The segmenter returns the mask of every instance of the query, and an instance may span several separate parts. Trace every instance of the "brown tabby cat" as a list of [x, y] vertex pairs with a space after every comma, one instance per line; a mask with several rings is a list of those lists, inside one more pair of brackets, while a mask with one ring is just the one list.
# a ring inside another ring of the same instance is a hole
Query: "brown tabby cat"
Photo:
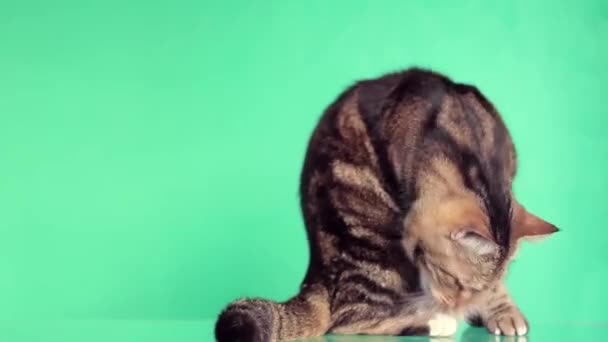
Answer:
[[524, 335], [528, 330], [527, 321], [507, 293], [502, 280], [521, 239], [548, 235], [557, 231], [556, 227], [527, 212], [515, 199], [512, 189], [517, 163], [512, 139], [497, 110], [474, 86], [456, 83], [436, 72], [414, 68], [377, 79], [358, 82], [346, 91], [326, 110], [311, 138], [301, 178], [301, 201], [310, 247], [310, 264], [299, 295], [284, 303], [255, 299], [242, 299], [231, 304], [220, 315], [215, 330], [217, 341], [267, 341], [290, 340], [327, 334], [372, 334], [395, 335], [425, 334], [447, 336], [455, 333], [458, 319], [464, 318], [487, 327], [493, 334]]

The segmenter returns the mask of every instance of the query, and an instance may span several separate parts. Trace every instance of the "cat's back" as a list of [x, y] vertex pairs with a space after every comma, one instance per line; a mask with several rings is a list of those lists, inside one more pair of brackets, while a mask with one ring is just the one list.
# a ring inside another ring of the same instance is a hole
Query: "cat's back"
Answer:
[[439, 154], [456, 160], [463, 155], [473, 156], [485, 171], [499, 175], [515, 169], [513, 145], [507, 129], [495, 108], [475, 86], [454, 82], [445, 75], [433, 71], [417, 68], [411, 68], [403, 71], [387, 74], [378, 78], [359, 81], [346, 90], [325, 110], [310, 139], [301, 177], [301, 190], [302, 204], [306, 205], [312, 199], [328, 195], [322, 191], [322, 187], [333, 186], [336, 178], [336, 169], [343, 170], [348, 167], [350, 171], [341, 175], [356, 175], [360, 178], [351, 182], [360, 182], [362, 176], [378, 185], [403, 211], [415, 195], [415, 187], [419, 171], [428, 160], [424, 154]]
[[[337, 99], [327, 108], [317, 124], [310, 139], [301, 176], [301, 202], [307, 227], [324, 227], [341, 231], [346, 230], [344, 219], [354, 221], [352, 217], [359, 215], [358, 223], [364, 221], [369, 225], [385, 226], [393, 222], [397, 214], [403, 210], [403, 191], [396, 158], [390, 147], [400, 143], [399, 139], [405, 137], [411, 139], [417, 137], [418, 124], [424, 122], [423, 116], [428, 115], [426, 110], [403, 110], [402, 105], [414, 101], [438, 102], [444, 94], [448, 80], [439, 74], [419, 69], [410, 69], [405, 71], [385, 75], [379, 78], [359, 81], [339, 95]], [[349, 215], [336, 213], [350, 211]]]
[[446, 96], [455, 96], [455, 85], [446, 77], [439, 73], [417, 68], [412, 68], [404, 71], [387, 74], [381, 77], [359, 81], [341, 93], [335, 101], [327, 108], [318, 122], [310, 139], [306, 155], [301, 181], [301, 193], [304, 198], [313, 191], [309, 186], [312, 179], [317, 185], [324, 174], [328, 174], [333, 164], [342, 163], [364, 167], [376, 176], [388, 192], [396, 193], [399, 181], [398, 171], [401, 155], [396, 156], [389, 146], [402, 146], [406, 148], [414, 148], [418, 139], [422, 137], [421, 131], [428, 129], [437, 118]]

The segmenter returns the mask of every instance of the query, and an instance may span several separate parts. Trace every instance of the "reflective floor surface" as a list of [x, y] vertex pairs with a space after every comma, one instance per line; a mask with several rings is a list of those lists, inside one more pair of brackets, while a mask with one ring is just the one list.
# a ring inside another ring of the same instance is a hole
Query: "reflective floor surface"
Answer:
[[[213, 321], [206, 320], [178, 321], [158, 321], [112, 320], [97, 321], [85, 320], [62, 320], [58, 321], [0, 321], [0, 342], [39, 342], [106, 341], [110, 342], [135, 341], [157, 342], [155, 341], [187, 342], [214, 341], [213, 334]], [[608, 322], [555, 322], [551, 323], [539, 323], [532, 325], [530, 333], [527, 337], [499, 337], [491, 335], [481, 328], [472, 328], [463, 324], [454, 338], [439, 338], [417, 337], [404, 338], [377, 336], [327, 336], [301, 341], [318, 342], [367, 342], [430, 341], [445, 342], [449, 341], [484, 342], [511, 341], [515, 342], [562, 341], [608, 341]]]

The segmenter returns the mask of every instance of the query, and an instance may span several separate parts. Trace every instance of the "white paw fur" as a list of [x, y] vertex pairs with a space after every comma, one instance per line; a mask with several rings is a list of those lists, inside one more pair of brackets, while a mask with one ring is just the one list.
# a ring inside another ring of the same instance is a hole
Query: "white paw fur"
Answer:
[[458, 326], [458, 321], [454, 318], [445, 314], [437, 313], [428, 321], [429, 329], [429, 336], [437, 336], [441, 337], [446, 336], [451, 336], [455, 334], [457, 330]]
[[495, 335], [518, 336], [525, 336], [528, 332], [528, 326], [526, 321], [524, 317], [518, 312], [514, 312], [509, 314], [505, 314], [488, 320], [487, 325], [488, 330]]

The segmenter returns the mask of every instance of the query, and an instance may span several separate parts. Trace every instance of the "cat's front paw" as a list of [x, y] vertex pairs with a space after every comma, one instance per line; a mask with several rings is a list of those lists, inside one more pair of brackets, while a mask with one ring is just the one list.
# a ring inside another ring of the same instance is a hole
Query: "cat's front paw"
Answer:
[[486, 327], [491, 334], [500, 335], [512, 336], [516, 335], [521, 336], [528, 334], [529, 327], [526, 319], [518, 309], [514, 308], [496, 314], [488, 319], [486, 323]]
[[428, 321], [429, 331], [430, 336], [440, 337], [451, 336], [455, 334], [457, 330], [458, 326], [458, 321], [454, 318], [450, 316], [443, 314], [439, 313], [434, 315], [433, 318]]

